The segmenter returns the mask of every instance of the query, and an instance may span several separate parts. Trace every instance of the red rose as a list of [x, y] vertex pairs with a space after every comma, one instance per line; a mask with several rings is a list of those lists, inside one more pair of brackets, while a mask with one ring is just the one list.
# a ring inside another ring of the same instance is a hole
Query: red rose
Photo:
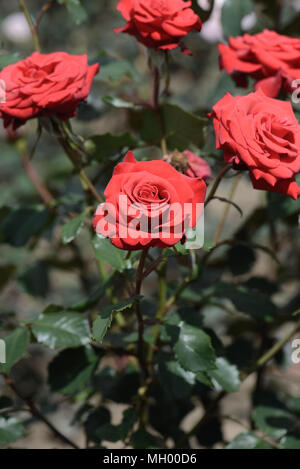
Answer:
[[180, 46], [185, 54], [191, 52], [183, 47], [180, 42], [187, 34], [193, 30], [201, 31], [202, 23], [200, 19], [191, 8], [192, 2], [180, 0], [120, 0], [117, 8], [128, 22], [125, 27], [115, 30], [116, 33], [123, 32], [135, 36], [137, 40], [147, 47], [162, 50], [169, 50], [174, 49]]
[[132, 152], [129, 152], [121, 163], [116, 166], [112, 177], [105, 191], [106, 202], [99, 206], [93, 220], [94, 229], [99, 234], [109, 238], [116, 247], [127, 250], [135, 250], [153, 246], [157, 246], [163, 248], [174, 245], [183, 239], [186, 229], [194, 227], [201, 213], [206, 191], [206, 183], [200, 178], [190, 178], [177, 171], [165, 161], [158, 160], [141, 162], [136, 161]]
[[164, 157], [164, 161], [166, 161], [172, 165], [175, 169], [190, 177], [199, 177], [205, 180], [210, 178], [212, 175], [210, 167], [208, 163], [202, 158], [188, 150], [182, 152], [175, 151], [168, 154]]
[[0, 117], [4, 119], [5, 128], [12, 123], [14, 128], [24, 124], [29, 119], [40, 116], [55, 116], [62, 120], [66, 120], [73, 116], [80, 102], [86, 99], [90, 91], [93, 79], [100, 69], [98, 64], [88, 66], [87, 55], [79, 56], [70, 55], [64, 52], [57, 52], [49, 54], [42, 54], [35, 52], [26, 59], [4, 68], [0, 73], [0, 79], [4, 85], [6, 96], [5, 102], [0, 105]]
[[265, 96], [260, 90], [245, 96], [232, 97], [228, 92], [214, 107], [212, 112], [217, 148], [223, 149], [226, 162], [235, 164], [242, 169], [247, 167], [254, 188], [282, 193], [296, 199], [300, 196], [300, 188], [295, 180], [295, 176], [300, 172], [300, 127], [292, 109], [290, 102], [282, 101]]
[[228, 74], [232, 75], [238, 86], [247, 86], [247, 75], [253, 77], [256, 81], [255, 89], [261, 88], [267, 96], [273, 97], [277, 96], [282, 87], [288, 92], [292, 92], [297, 87], [292, 85], [293, 81], [300, 78], [300, 39], [281, 35], [274, 31], [264, 30], [263, 32], [255, 35], [244, 34], [243, 36], [229, 38], [229, 45], [219, 44], [220, 60], [220, 66], [225, 69]]

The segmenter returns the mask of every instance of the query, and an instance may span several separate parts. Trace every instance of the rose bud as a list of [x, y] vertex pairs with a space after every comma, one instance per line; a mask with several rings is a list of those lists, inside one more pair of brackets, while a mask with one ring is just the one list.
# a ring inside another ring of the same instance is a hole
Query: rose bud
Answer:
[[212, 174], [209, 164], [202, 158], [188, 150], [181, 152], [176, 150], [167, 154], [163, 159], [173, 166], [177, 170], [190, 177], [199, 177], [205, 180], [211, 178]]

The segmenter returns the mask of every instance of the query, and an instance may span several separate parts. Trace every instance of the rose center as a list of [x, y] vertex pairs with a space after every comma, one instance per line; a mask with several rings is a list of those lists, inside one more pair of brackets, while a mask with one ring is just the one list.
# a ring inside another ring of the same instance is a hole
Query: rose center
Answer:
[[168, 191], [163, 188], [151, 183], [144, 183], [137, 186], [134, 190], [134, 196], [136, 200], [142, 203], [148, 204], [155, 203], [160, 203], [168, 200], [169, 196]]

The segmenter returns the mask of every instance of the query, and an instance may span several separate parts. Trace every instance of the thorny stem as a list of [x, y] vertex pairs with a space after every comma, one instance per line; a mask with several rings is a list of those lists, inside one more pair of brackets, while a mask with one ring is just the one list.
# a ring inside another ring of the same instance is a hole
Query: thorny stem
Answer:
[[54, 210], [55, 199], [40, 178], [37, 172], [33, 166], [29, 157], [24, 153], [21, 157], [23, 166], [30, 180], [34, 186], [44, 203], [52, 210]]
[[31, 399], [25, 398], [21, 395], [16, 386], [14, 381], [6, 374], [3, 374], [7, 384], [22, 401], [27, 405], [30, 412], [33, 416], [41, 421], [52, 431], [54, 435], [60, 439], [66, 444], [70, 446], [74, 449], [80, 449], [79, 446], [72, 441], [60, 432], [39, 410]]
[[[148, 371], [144, 356], [144, 325], [143, 316], [140, 307], [140, 299], [141, 298], [137, 298], [135, 302], [135, 308], [138, 324], [138, 359], [145, 378], [149, 377], [148, 376]], [[142, 252], [139, 263], [136, 276], [136, 284], [135, 295], [138, 297], [140, 296], [143, 278], [143, 272], [148, 251], [148, 249], [144, 249]]]
[[[278, 342], [257, 361], [254, 366], [247, 371], [242, 377], [243, 382], [248, 376], [257, 371], [262, 367], [276, 355], [283, 347], [300, 329], [300, 321], [298, 321], [292, 330]], [[218, 394], [216, 398], [208, 408], [204, 415], [188, 433], [187, 433], [175, 444], [175, 448], [181, 448], [185, 446], [191, 436], [195, 434], [211, 417], [214, 413], [219, 403], [228, 393], [224, 391]]]
[[152, 363], [153, 357], [157, 343], [159, 339], [160, 333], [160, 324], [163, 319], [165, 312], [167, 296], [166, 268], [167, 266], [167, 258], [163, 258], [160, 266], [158, 271], [159, 293], [159, 300], [157, 312], [155, 317], [156, 321], [153, 331], [153, 346], [149, 348], [148, 359], [148, 363], [152, 369]]
[[225, 207], [224, 212], [216, 231], [214, 238], [214, 243], [218, 243], [220, 237], [226, 221], [230, 208], [230, 203], [233, 199], [237, 189], [240, 180], [243, 173], [239, 173], [234, 179], [232, 187], [229, 196], [228, 200], [229, 202]]
[[56, 3], [56, 0], [52, 0], [43, 6], [36, 20], [35, 25], [36, 30], [38, 31], [39, 26], [43, 17], [48, 10]]
[[158, 67], [154, 67], [154, 76], [153, 97], [153, 103], [152, 105], [157, 114], [161, 133], [161, 148], [163, 156], [167, 154], [168, 151], [167, 148], [166, 140], [164, 136], [164, 128], [163, 117], [161, 112], [159, 100], [160, 90], [160, 73]]
[[219, 185], [223, 178], [226, 174], [232, 167], [232, 166], [233, 165], [229, 164], [225, 166], [224, 166], [218, 175], [215, 181], [205, 202], [205, 206], [209, 205], [208, 204], [213, 198], [219, 186]]
[[25, 0], [18, 0], [19, 4], [20, 7], [23, 12], [31, 32], [35, 50], [39, 52], [41, 51], [37, 28], [35, 24], [33, 22], [30, 14], [28, 10], [26, 5]]
[[95, 187], [81, 166], [81, 156], [79, 152], [75, 150], [69, 145], [68, 141], [68, 137], [65, 133], [62, 126], [59, 124], [54, 127], [59, 132], [58, 141], [71, 161], [78, 174], [80, 178], [81, 183], [84, 190], [88, 189], [88, 190], [94, 197], [100, 204], [104, 201], [100, 194], [97, 191]]

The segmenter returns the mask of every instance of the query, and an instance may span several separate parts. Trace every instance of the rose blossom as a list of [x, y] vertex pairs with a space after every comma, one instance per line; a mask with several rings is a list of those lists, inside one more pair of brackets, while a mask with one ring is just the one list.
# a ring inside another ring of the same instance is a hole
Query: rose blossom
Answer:
[[180, 0], [120, 0], [117, 7], [128, 23], [122, 28], [114, 30], [117, 33], [122, 32], [135, 36], [136, 39], [147, 47], [159, 50], [171, 50], [180, 46], [184, 53], [191, 53], [180, 42], [187, 34], [193, 30], [201, 31], [202, 23], [200, 19], [191, 8], [192, 2]]
[[29, 119], [42, 116], [54, 116], [62, 120], [66, 120], [75, 115], [76, 109], [82, 101], [86, 99], [90, 91], [93, 79], [100, 69], [98, 64], [88, 66], [87, 55], [77, 56], [68, 54], [64, 52], [56, 52], [48, 54], [41, 54], [35, 51], [30, 57], [2, 69], [0, 73], [0, 79], [5, 86], [6, 96], [6, 102], [0, 105], [0, 116], [4, 121], [5, 128], [11, 124], [16, 128], [23, 124]]
[[202, 158], [188, 150], [181, 152], [175, 150], [164, 157], [164, 161], [166, 161], [170, 164], [177, 170], [190, 177], [199, 177], [205, 180], [210, 178], [212, 175], [210, 167], [208, 163]]
[[246, 34], [236, 37], [229, 37], [229, 45], [219, 44], [220, 62], [220, 66], [225, 69], [228, 74], [232, 75], [238, 86], [247, 87], [247, 74], [256, 80], [255, 89], [261, 88], [268, 97], [276, 97], [282, 88], [287, 92], [292, 92], [294, 89], [292, 85], [293, 81], [300, 78], [300, 39], [281, 35], [273, 31], [265, 30], [261, 33], [253, 35]]
[[163, 248], [174, 245], [184, 239], [185, 229], [195, 226], [200, 216], [206, 193], [206, 183], [200, 178], [190, 178], [177, 171], [165, 161], [159, 160], [136, 162], [132, 152], [129, 152], [121, 163], [116, 166], [111, 179], [105, 191], [106, 202], [98, 207], [93, 222], [94, 229], [99, 234], [109, 238], [116, 247], [127, 250], [135, 250], [155, 246]]
[[294, 177], [300, 172], [300, 126], [295, 116], [290, 102], [269, 98], [260, 91], [244, 96], [233, 97], [228, 93], [214, 106], [212, 114], [217, 148], [224, 150], [225, 162], [232, 163], [240, 169], [248, 169], [254, 188], [282, 193], [296, 199], [300, 196], [300, 189]]

